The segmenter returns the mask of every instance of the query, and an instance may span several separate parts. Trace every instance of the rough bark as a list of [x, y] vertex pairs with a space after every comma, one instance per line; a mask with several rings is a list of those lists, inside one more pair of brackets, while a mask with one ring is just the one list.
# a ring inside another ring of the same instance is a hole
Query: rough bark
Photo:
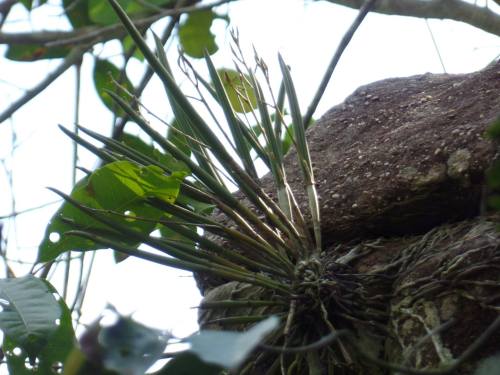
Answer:
[[[490, 33], [500, 36], [500, 15], [487, 7], [474, 5], [461, 0], [433, 0], [429, 1], [415, 0], [379, 0], [373, 11], [381, 14], [407, 16], [429, 19], [448, 19], [466, 23]], [[365, 1], [363, 0], [327, 0], [332, 3], [356, 9], [359, 9]]]
[[[334, 283], [320, 290], [329, 318], [338, 329], [345, 327], [356, 333], [356, 338], [344, 341], [345, 348], [352, 353], [366, 352], [368, 357], [418, 369], [437, 368], [464, 359], [454, 374], [470, 374], [480, 360], [499, 351], [500, 332], [492, 326], [497, 318], [500, 283], [500, 245], [495, 216], [480, 216], [487, 169], [497, 155], [497, 146], [484, 137], [485, 130], [500, 114], [500, 61], [479, 72], [460, 75], [424, 75], [386, 80], [360, 87], [342, 104], [331, 109], [307, 132], [321, 199], [322, 230], [326, 246], [321, 261], [323, 279]], [[225, 281], [198, 276], [201, 290], [211, 290], [205, 299], [213, 301], [235, 296], [243, 299], [267, 292], [236, 284], [227, 284], [212, 289]], [[388, 368], [361, 356], [348, 369], [339, 361], [334, 367], [350, 374], [385, 374]], [[288, 178], [300, 204], [305, 204], [296, 157], [292, 151], [286, 158]], [[211, 311], [212, 316], [200, 315], [201, 323], [231, 315], [234, 311]], [[489, 333], [478, 351], [463, 357], [484, 332]], [[273, 191], [272, 180], [266, 176], [261, 183], [270, 195]], [[275, 306], [273, 311], [263, 309], [245, 312], [251, 315], [280, 312]], [[316, 318], [303, 313], [304, 324]], [[253, 373], [263, 373], [264, 361]], [[217, 220], [227, 223], [227, 219], [219, 214]]]

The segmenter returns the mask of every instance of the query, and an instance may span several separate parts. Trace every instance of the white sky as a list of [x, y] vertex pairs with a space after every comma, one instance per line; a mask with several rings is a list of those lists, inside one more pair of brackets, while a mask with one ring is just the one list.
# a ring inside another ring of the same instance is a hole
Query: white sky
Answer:
[[[7, 173], [0, 168], [0, 217], [12, 213], [12, 193], [15, 198], [16, 210], [21, 211], [53, 201], [56, 197], [45, 188], [49, 185], [69, 193], [71, 187], [72, 143], [56, 128], [59, 123], [71, 128], [73, 121], [74, 89], [75, 74], [71, 69], [41, 95], [15, 114], [12, 119], [0, 124], [0, 159], [13, 175], [13, 191], [9, 186]], [[255, 46], [270, 68], [271, 76], [279, 83], [279, 71], [276, 56], [279, 50], [291, 67], [302, 108], [306, 108], [341, 37], [356, 15], [356, 11], [324, 2], [306, 2], [295, 0], [242, 0], [220, 8], [219, 13], [229, 9], [232, 27], [238, 27], [243, 46]], [[107, 302], [114, 304], [122, 313], [134, 313], [134, 317], [151, 326], [174, 329], [174, 335], [185, 336], [196, 329], [196, 310], [189, 308], [197, 305], [200, 297], [192, 279], [185, 273], [131, 259], [115, 266], [109, 251], [100, 251], [87, 294], [84, 322], [92, 321], [104, 308]], [[411, 18], [370, 14], [362, 25], [342, 58], [315, 117], [340, 102], [359, 86], [384, 78], [421, 74], [427, 72], [442, 73], [442, 69], [424, 20]], [[500, 53], [500, 40], [496, 37], [458, 22], [430, 20], [429, 24], [433, 32], [448, 73], [470, 72], [482, 68]], [[21, 215], [14, 220], [4, 220], [4, 236], [8, 238], [9, 255], [12, 259], [33, 260], [47, 224], [58, 206], [52, 206]], [[56, 66], [60, 61], [43, 61], [35, 63], [15, 63], [0, 57], [0, 113], [23, 92], [17, 88], [30, 88]], [[92, 60], [88, 56], [83, 62], [82, 85], [81, 124], [104, 134], [110, 133], [111, 116], [96, 97], [91, 78]], [[53, 28], [67, 25], [55, 16], [60, 12], [55, 6], [44, 7], [29, 22], [21, 6], [16, 6], [3, 30], [8, 31]], [[225, 22], [219, 20], [213, 29], [217, 32], [220, 51], [213, 57], [217, 66], [231, 66], [229, 48], [230, 37]], [[163, 89], [158, 81], [152, 81], [144, 96], [145, 104], [162, 117], [168, 115]], [[90, 169], [95, 167], [95, 157], [81, 151], [79, 164]], [[113, 56], [119, 52], [115, 42], [95, 50], [103, 56]], [[141, 77], [142, 67], [137, 63], [130, 67], [129, 74], [136, 83]], [[15, 134], [16, 149], [12, 152], [12, 138]], [[26, 267], [16, 266], [20, 276]], [[175, 48], [171, 48], [171, 58], [175, 61]], [[4, 53], [5, 47], [0, 45], [0, 56]]]

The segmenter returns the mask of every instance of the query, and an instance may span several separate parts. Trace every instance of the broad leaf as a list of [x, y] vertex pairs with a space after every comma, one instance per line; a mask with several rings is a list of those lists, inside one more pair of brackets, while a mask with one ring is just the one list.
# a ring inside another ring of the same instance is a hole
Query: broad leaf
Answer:
[[[119, 21], [113, 10], [107, 1], [97, 0], [88, 0], [89, 12], [89, 16], [92, 21], [97, 24], [104, 25], [108, 25], [116, 23]], [[125, 9], [127, 8], [129, 4], [133, 2], [133, 0], [118, 0], [119, 4]]]
[[63, 5], [67, 16], [73, 28], [79, 28], [85, 26], [91, 25], [93, 23], [89, 17], [89, 2], [80, 0], [63, 0]]
[[[179, 172], [167, 177], [160, 168], [155, 166], [141, 167], [127, 161], [118, 161], [106, 165], [98, 169], [78, 183], [73, 190], [71, 197], [87, 207], [104, 210], [101, 214], [142, 233], [149, 234], [155, 227], [155, 221], [163, 216], [163, 212], [146, 204], [145, 199], [153, 197], [172, 203], [177, 197], [181, 181], [186, 172]], [[76, 207], [66, 201], [54, 216], [46, 230], [45, 236], [39, 248], [38, 261], [43, 262], [53, 260], [61, 253], [72, 250], [93, 250], [101, 248], [90, 240], [66, 235], [68, 231], [75, 229], [75, 225], [83, 229], [105, 229], [104, 225], [84, 213]], [[133, 240], [129, 240], [118, 235], [117, 240], [130, 245], [139, 245]], [[140, 220], [145, 217], [149, 220]]]
[[218, 375], [222, 373], [223, 368], [218, 366], [206, 363], [202, 361], [195, 355], [189, 352], [184, 352], [177, 355], [166, 364], [162, 369], [157, 372], [153, 373], [153, 375], [196, 375], [200, 374], [207, 375]]
[[[111, 91], [116, 93], [127, 101], [130, 101], [130, 97], [127, 93], [134, 93], [134, 88], [132, 84], [123, 72], [113, 64], [106, 60], [96, 59], [93, 74], [96, 90], [104, 105], [120, 117], [124, 116], [124, 112], [117, 106], [110, 96], [107, 91]], [[118, 83], [121, 87], [117, 87]]]
[[134, 57], [140, 61], [144, 61], [144, 56], [141, 51], [137, 48], [136, 48], [135, 44], [130, 36], [127, 35], [122, 41], [121, 40], [123, 50], [125, 54], [128, 54], [131, 49], [134, 48], [134, 51], [132, 55]]
[[213, 331], [207, 330], [199, 333], [188, 338], [186, 341], [191, 344], [190, 351], [196, 354], [205, 362], [215, 364], [225, 368], [232, 369], [236, 368], [241, 365], [248, 356], [265, 337], [279, 326], [279, 318], [272, 316], [255, 325], [246, 332]]
[[253, 89], [249, 82], [249, 77], [231, 69], [223, 69], [225, 68], [217, 70], [232, 107], [236, 112], [243, 113], [249, 112], [256, 108], [257, 108], [257, 102], [254, 90]]
[[[33, 365], [37, 363], [39, 374], [45, 374], [44, 370], [50, 370], [54, 364], [62, 364], [72, 347], [74, 340], [74, 334], [71, 322], [70, 312], [62, 299], [57, 300], [54, 296], [57, 291], [46, 281], [30, 276], [26, 276], [21, 278], [0, 280], [0, 294], [2, 310], [0, 314], [0, 327], [5, 336], [3, 347], [6, 355], [8, 364], [12, 374], [22, 374], [27, 370], [25, 364], [31, 361]], [[33, 371], [25, 373], [34, 374]]]
[[[170, 4], [175, 4], [175, 0], [150, 0], [142, 2], [143, 1], [129, 0], [118, 0], [118, 2], [127, 13], [129, 16], [138, 17], [144, 16], [155, 13], [158, 10], [154, 7], [162, 7], [167, 6]], [[108, 25], [116, 23], [120, 21], [107, 1], [97, 0], [88, 0], [89, 6], [89, 15], [91, 20], [96, 23], [102, 25]]]
[[106, 368], [116, 371], [121, 374], [134, 375], [141, 375], [161, 357], [169, 336], [160, 331], [146, 327], [128, 318], [120, 317], [114, 325], [107, 327], [103, 327], [99, 333], [98, 340], [102, 348], [103, 362]]
[[12, 45], [9, 45], [6, 52], [5, 57], [11, 60], [25, 62], [34, 61], [42, 59], [63, 58], [70, 52], [70, 48], [66, 47], [47, 47], [40, 44], [16, 44]]
[[203, 58], [206, 50], [211, 55], [218, 51], [218, 47], [215, 41], [215, 37], [210, 30], [213, 20], [218, 17], [213, 11], [208, 10], [194, 12], [189, 14], [186, 20], [179, 28], [179, 40], [183, 50], [189, 56], [196, 58]]

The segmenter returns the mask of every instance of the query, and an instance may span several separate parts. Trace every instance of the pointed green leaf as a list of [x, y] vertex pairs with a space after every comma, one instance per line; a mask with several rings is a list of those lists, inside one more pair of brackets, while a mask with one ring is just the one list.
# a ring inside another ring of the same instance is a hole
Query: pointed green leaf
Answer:
[[246, 332], [212, 331], [208, 330], [199, 332], [185, 340], [191, 344], [190, 351], [199, 356], [203, 361], [221, 366], [225, 368], [232, 369], [236, 368], [241, 365], [244, 361], [256, 347], [260, 343], [264, 340], [265, 337], [279, 326], [280, 319], [274, 316], [272, 316], [255, 325]]
[[231, 69], [222, 68], [217, 70], [232, 107], [236, 112], [243, 113], [249, 112], [257, 108], [257, 101], [255, 93], [250, 83], [249, 77], [245, 75], [242, 76], [239, 72]]
[[202, 58], [206, 50], [211, 55], [218, 51], [218, 47], [215, 41], [215, 36], [211, 33], [210, 28], [213, 21], [218, 16], [211, 10], [204, 10], [190, 13], [184, 23], [179, 26], [179, 40], [183, 50], [188, 55], [195, 58]]
[[[104, 105], [120, 117], [124, 116], [124, 112], [114, 102], [107, 91], [111, 91], [116, 93], [121, 97], [130, 102], [130, 96], [122, 90], [124, 89], [129, 93], [133, 93], [134, 89], [133, 85], [120, 69], [110, 62], [106, 60], [96, 59], [95, 62], [93, 76], [96, 90]], [[121, 87], [123, 88], [117, 87], [117, 82]]]
[[180, 126], [179, 122], [175, 118], [171, 123], [169, 127], [167, 135], [167, 139], [174, 144], [176, 147], [187, 155], [191, 155], [191, 150], [189, 146], [189, 143]]
[[[58, 358], [58, 350], [71, 349], [72, 341], [74, 337], [68, 310], [62, 301], [58, 302], [54, 296], [55, 290], [48, 282], [29, 275], [21, 278], [7, 279], [0, 280], [0, 305], [2, 309], [0, 313], [0, 328], [4, 333], [6, 340], [4, 347], [9, 362], [13, 367], [18, 363], [25, 363], [24, 359], [28, 358], [34, 361], [36, 357], [40, 360], [50, 360], [57, 357], [60, 361], [64, 361], [65, 351]], [[21, 349], [21, 354], [14, 352], [14, 348]]]
[[102, 328], [99, 334], [98, 339], [103, 351], [103, 361], [106, 368], [116, 371], [121, 374], [134, 375], [143, 375], [147, 369], [159, 359], [167, 343], [168, 335], [160, 331], [146, 327], [128, 318], [120, 317], [116, 323], [111, 326]]
[[25, 6], [26, 8], [26, 9], [30, 10], [32, 9], [33, 1], [34, 0], [20, 0], [19, 2]]

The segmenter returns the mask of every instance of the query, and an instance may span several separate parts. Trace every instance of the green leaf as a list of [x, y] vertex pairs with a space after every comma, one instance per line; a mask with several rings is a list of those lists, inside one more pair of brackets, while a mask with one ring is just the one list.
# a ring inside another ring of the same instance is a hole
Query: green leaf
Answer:
[[175, 118], [171, 123], [168, 129], [167, 138], [170, 142], [172, 142], [176, 147], [187, 155], [191, 155], [191, 150], [187, 139], [182, 130], [178, 121]]
[[206, 50], [211, 55], [218, 51], [218, 47], [215, 41], [215, 35], [210, 30], [213, 20], [218, 16], [211, 10], [205, 10], [190, 13], [185, 22], [180, 25], [179, 30], [179, 40], [183, 50], [188, 55], [195, 58], [203, 58]]
[[500, 117], [499, 117], [487, 128], [486, 133], [487, 137], [491, 138], [492, 139], [500, 139]]
[[[113, 10], [107, 1], [97, 0], [88, 0], [89, 16], [92, 21], [97, 24], [104, 25], [108, 25], [116, 23], [119, 21]], [[125, 10], [133, 0], [118, 0], [119, 3]]]
[[103, 349], [103, 361], [106, 368], [116, 371], [121, 374], [134, 375], [143, 375], [147, 369], [159, 359], [167, 343], [168, 336], [160, 331], [146, 327], [128, 318], [120, 317], [114, 325], [102, 328], [99, 334], [98, 340]]
[[[98, 169], [78, 183], [73, 190], [71, 197], [84, 205], [92, 208], [106, 210], [103, 214], [119, 223], [124, 224], [135, 230], [148, 234], [155, 228], [155, 221], [163, 216], [163, 212], [146, 204], [145, 199], [153, 197], [172, 203], [177, 197], [182, 179], [187, 174], [183, 172], [176, 172], [171, 176], [164, 175], [162, 169], [154, 166], [140, 167], [128, 161], [117, 161], [106, 165]], [[75, 229], [75, 225], [81, 228], [105, 229], [106, 227], [66, 201], [51, 220], [39, 249], [38, 261], [43, 262], [53, 260], [61, 253], [72, 250], [93, 250], [101, 248], [90, 240], [67, 235], [68, 231]], [[119, 235], [116, 240], [135, 246], [139, 245], [133, 240], [129, 240]], [[127, 217], [113, 215], [126, 213]], [[147, 217], [148, 221], [139, 219]]]
[[6, 52], [5, 57], [11, 60], [25, 62], [34, 61], [42, 59], [63, 58], [70, 52], [70, 48], [66, 47], [47, 47], [40, 44], [16, 44], [12, 45], [9, 45]]
[[80, 0], [63, 0], [63, 6], [69, 21], [74, 28], [78, 28], [94, 24], [89, 17], [89, 2]]
[[53, 364], [58, 363], [62, 364], [72, 347], [74, 340], [74, 335], [70, 313], [62, 298], [58, 302], [54, 296], [56, 291], [48, 282], [29, 275], [21, 278], [0, 280], [0, 294], [2, 310], [0, 314], [0, 328], [5, 336], [3, 347], [11, 373], [15, 374], [34, 373], [33, 371], [27, 371], [25, 364], [28, 360], [34, 364], [37, 359], [38, 374], [45, 374], [44, 370], [50, 370]]
[[[138, 137], [127, 133], [124, 133], [121, 138], [121, 142], [127, 146], [133, 149], [139, 153], [149, 158], [158, 162], [163, 167], [167, 170], [173, 172], [184, 172], [189, 175], [190, 171], [188, 166], [184, 163], [176, 159], [171, 155], [160, 151], [152, 145], [148, 144]], [[188, 155], [191, 153], [187, 153]]]
[[206, 363], [202, 361], [195, 355], [189, 352], [184, 352], [177, 355], [172, 359], [160, 370], [151, 375], [197, 375], [201, 374], [206, 375], [219, 375], [223, 371], [222, 367]]
[[26, 8], [26, 9], [30, 10], [32, 9], [33, 1], [34, 0], [20, 0], [20, 3], [24, 5]]
[[186, 341], [191, 344], [190, 351], [199, 356], [204, 362], [215, 364], [228, 369], [234, 369], [241, 365], [248, 356], [265, 337], [279, 326], [280, 320], [278, 317], [272, 316], [251, 327], [247, 332], [212, 331], [208, 330], [202, 331], [197, 334], [190, 337]]
[[73, 348], [73, 349], [68, 356], [64, 364], [64, 368], [63, 375], [87, 375], [91, 374], [94, 375], [120, 375], [115, 372], [110, 370], [105, 369], [101, 363], [95, 363], [88, 359], [82, 351], [78, 348]]
[[[94, 76], [94, 83], [99, 96], [106, 107], [107, 107], [119, 117], [123, 117], [124, 113], [114, 102], [107, 91], [111, 91], [114, 92], [127, 101], [130, 101], [130, 97], [126, 92], [131, 93], [135, 92], [132, 84], [124, 73], [112, 63], [106, 60], [96, 59], [94, 67], [93, 78]], [[117, 87], [117, 83], [121, 86], [122, 87]]]
[[[171, 241], [176, 241], [185, 245], [190, 246], [194, 250], [196, 246], [196, 242], [171, 229], [164, 225], [160, 225], [159, 228], [161, 236]], [[173, 217], [166, 219], [169, 221], [180, 225], [183, 221]], [[195, 233], [197, 229], [196, 226], [192, 226], [190, 229]]]
[[[135, 0], [118, 0], [118, 2], [122, 8], [126, 11], [128, 15], [136, 18], [156, 13], [157, 9], [154, 7], [167, 7], [171, 4], [175, 4], [175, 0], [150, 0], [142, 2]], [[102, 25], [111, 25], [119, 22], [119, 20], [112, 8], [107, 1], [97, 0], [88, 0], [89, 6], [89, 14], [90, 18], [94, 23]], [[149, 3], [153, 6], [148, 6]]]
[[47, 2], [47, 0], [40, 0], [33, 2], [33, 0], [20, 0], [19, 2], [25, 6], [28, 10], [32, 10], [35, 7], [41, 6]]
[[232, 107], [236, 112], [243, 113], [249, 112], [257, 108], [257, 101], [255, 93], [250, 83], [248, 75], [243, 75], [234, 70], [222, 68], [217, 70]]
[[487, 178], [487, 182], [490, 187], [494, 189], [496, 189], [500, 188], [500, 161], [495, 161], [492, 166], [488, 169], [486, 174]]
[[500, 195], [492, 195], [488, 197], [487, 200], [488, 207], [492, 208], [496, 210], [500, 210]]
[[134, 47], [134, 51], [132, 56], [139, 60], [139, 61], [143, 62], [145, 58], [140, 49], [135, 47], [135, 44], [131, 37], [127, 35], [122, 41], [122, 47], [125, 53], [128, 53]]

